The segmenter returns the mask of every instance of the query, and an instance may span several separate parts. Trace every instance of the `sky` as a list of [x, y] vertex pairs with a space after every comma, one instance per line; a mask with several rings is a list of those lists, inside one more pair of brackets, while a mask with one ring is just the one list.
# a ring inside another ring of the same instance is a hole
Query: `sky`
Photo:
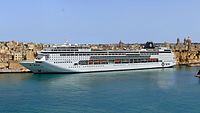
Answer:
[[186, 37], [190, 36], [193, 42], [200, 42], [200, 0], [0, 0], [0, 41], [7, 41], [12, 40], [24, 42], [53, 43], [63, 43], [67, 41], [70, 43], [117, 43], [121, 40], [126, 43], [143, 43], [147, 41], [160, 42], [176, 42], [176, 38], [178, 37], [182, 40]]

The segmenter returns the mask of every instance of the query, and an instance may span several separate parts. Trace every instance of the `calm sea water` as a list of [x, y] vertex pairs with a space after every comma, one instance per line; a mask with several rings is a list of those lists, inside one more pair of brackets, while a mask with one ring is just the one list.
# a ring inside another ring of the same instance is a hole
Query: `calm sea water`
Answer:
[[158, 69], [116, 72], [89, 73], [79, 74], [6, 74], [0, 74], [0, 113], [71, 113], [200, 113], [200, 80], [192, 75], [196, 74], [200, 67], [177, 67], [175, 68]]

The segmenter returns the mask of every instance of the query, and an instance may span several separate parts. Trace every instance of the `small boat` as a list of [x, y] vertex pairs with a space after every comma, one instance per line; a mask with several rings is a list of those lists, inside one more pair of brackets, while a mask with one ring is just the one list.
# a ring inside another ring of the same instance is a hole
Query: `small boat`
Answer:
[[199, 72], [195, 75], [193, 76], [198, 77], [200, 78], [200, 69]]

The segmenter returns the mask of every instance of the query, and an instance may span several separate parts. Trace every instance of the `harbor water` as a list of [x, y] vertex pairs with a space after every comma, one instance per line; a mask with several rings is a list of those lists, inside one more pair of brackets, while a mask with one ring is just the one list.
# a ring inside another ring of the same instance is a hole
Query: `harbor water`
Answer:
[[43, 74], [21, 73], [4, 73], [0, 74], [0, 113], [200, 113], [200, 99], [198, 98], [200, 94], [200, 79], [193, 76], [199, 71], [200, 67], [188, 67], [182, 66], [178, 67], [161, 69], [137, 70], [128, 71], [108, 72], [89, 73], [69, 74]]

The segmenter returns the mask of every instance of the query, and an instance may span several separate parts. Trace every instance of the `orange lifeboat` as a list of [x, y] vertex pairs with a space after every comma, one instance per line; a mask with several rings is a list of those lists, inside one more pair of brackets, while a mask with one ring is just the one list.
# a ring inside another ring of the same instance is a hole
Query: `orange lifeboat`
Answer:
[[148, 58], [147, 60], [153, 61], [152, 60], [154, 61], [159, 59], [157, 58]]
[[89, 64], [93, 64], [93, 60], [89, 60]]
[[100, 60], [101, 63], [108, 62], [105, 60]]
[[101, 62], [98, 60], [93, 61], [96, 63], [97, 63]]
[[120, 63], [122, 61], [119, 59], [115, 59], [114, 63], [115, 62], [116, 63]]

